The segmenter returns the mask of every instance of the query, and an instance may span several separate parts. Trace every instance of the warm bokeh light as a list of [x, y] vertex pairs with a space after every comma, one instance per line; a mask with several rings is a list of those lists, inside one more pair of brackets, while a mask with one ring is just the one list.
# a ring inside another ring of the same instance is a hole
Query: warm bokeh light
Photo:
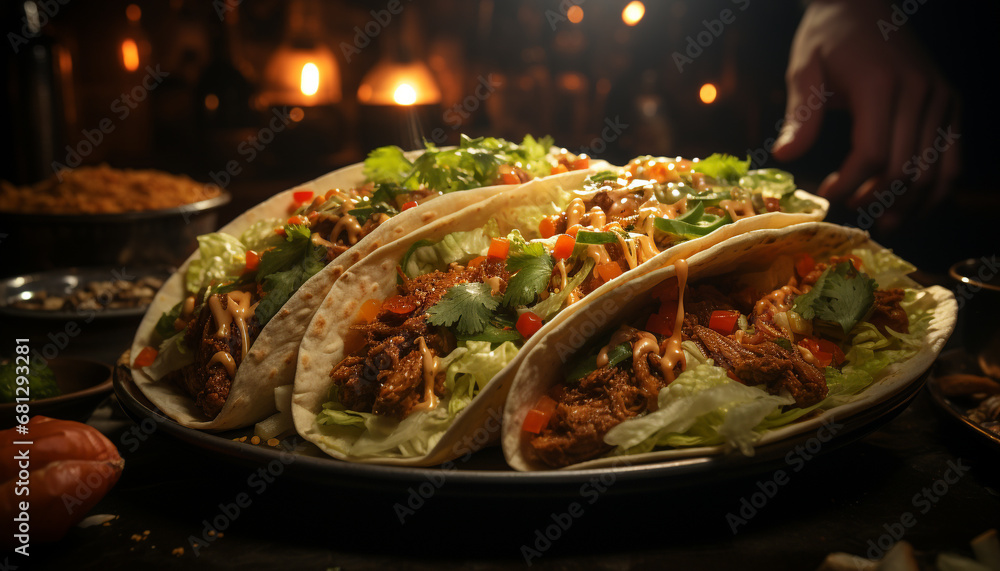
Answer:
[[717, 90], [716, 86], [710, 83], [705, 83], [707, 84], [702, 85], [699, 91], [699, 97], [702, 102], [706, 104], [711, 104], [716, 100], [717, 96]]
[[632, 0], [625, 8], [622, 13], [622, 18], [624, 23], [629, 26], [634, 26], [640, 22], [645, 13], [645, 7], [643, 3], [637, 0]]
[[133, 22], [137, 22], [141, 19], [142, 13], [141, 9], [138, 5], [134, 4], [129, 4], [126, 8], [126, 16], [129, 21]]
[[399, 63], [387, 58], [377, 63], [363, 78], [357, 92], [359, 103], [367, 105], [428, 105], [440, 103], [442, 95], [435, 79], [427, 65], [420, 61], [405, 63]]
[[219, 105], [219, 99], [217, 95], [213, 93], [211, 93], [205, 96], [204, 105], [206, 109], [210, 111], [214, 111], [218, 109]]
[[309, 96], [313, 96], [318, 92], [320, 83], [320, 76], [318, 67], [314, 63], [310, 62], [302, 66], [300, 88], [303, 94]]
[[131, 72], [137, 70], [140, 62], [138, 46], [134, 40], [129, 38], [124, 40], [121, 45], [122, 61], [125, 69]]
[[299, 107], [293, 107], [289, 113], [289, 117], [292, 121], [296, 122], [300, 122], [304, 119], [305, 113], [303, 109]]
[[584, 11], [580, 6], [574, 5], [567, 10], [567, 19], [574, 24], [579, 23], [583, 20], [584, 15]]
[[415, 89], [409, 84], [403, 83], [398, 86], [394, 91], [393, 98], [396, 103], [400, 105], [413, 105], [417, 99], [417, 94]]

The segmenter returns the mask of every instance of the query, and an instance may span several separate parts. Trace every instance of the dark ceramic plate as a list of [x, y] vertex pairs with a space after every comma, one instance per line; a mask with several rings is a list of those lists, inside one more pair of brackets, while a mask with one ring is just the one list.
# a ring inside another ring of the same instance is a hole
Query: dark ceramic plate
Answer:
[[[233, 461], [253, 466], [276, 466], [301, 479], [342, 488], [385, 490], [408, 486], [433, 485], [438, 494], [460, 497], [483, 496], [520, 498], [544, 496], [579, 496], [587, 486], [600, 486], [610, 493], [637, 493], [654, 489], [663, 490], [749, 475], [788, 466], [787, 456], [797, 446], [814, 444], [817, 434], [812, 432], [756, 448], [754, 457], [746, 457], [738, 453], [710, 455], [630, 466], [625, 459], [617, 467], [539, 472], [518, 472], [508, 468], [498, 447], [484, 449], [438, 467], [408, 467], [350, 463], [327, 457], [311, 444], [296, 436], [285, 438], [279, 448], [233, 440], [254, 434], [252, 428], [220, 433], [211, 433], [185, 428], [162, 414], [145, 398], [132, 381], [127, 368], [119, 365], [114, 376], [114, 390], [125, 412], [145, 430], [161, 432], [214, 456], [223, 455]], [[823, 442], [818, 453], [824, 453], [865, 436], [903, 411], [924, 384], [921, 376], [887, 399], [844, 420], [838, 419], [843, 426], [832, 439]]]
[[[101, 401], [105, 399], [112, 390], [111, 370], [109, 366], [90, 360], [65, 357], [56, 357], [48, 361], [48, 365], [52, 370], [61, 392], [59, 396], [29, 401], [30, 416], [41, 415], [60, 419], [82, 421], [86, 420]], [[0, 427], [7, 429], [16, 425], [16, 403], [0, 404]]]

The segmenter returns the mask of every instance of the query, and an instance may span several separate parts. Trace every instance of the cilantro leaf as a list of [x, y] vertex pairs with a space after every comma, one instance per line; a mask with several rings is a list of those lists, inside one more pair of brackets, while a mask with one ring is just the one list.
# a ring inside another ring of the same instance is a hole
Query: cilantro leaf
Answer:
[[734, 156], [716, 153], [693, 164], [691, 169], [706, 174], [722, 182], [727, 182], [731, 184], [736, 184], [742, 176], [746, 175], [750, 165], [750, 161], [749, 156], [744, 162]]
[[490, 285], [485, 283], [465, 283], [452, 286], [444, 296], [433, 306], [427, 310], [428, 322], [433, 325], [449, 327], [455, 325], [458, 334], [467, 336], [474, 335], [483, 331], [488, 323], [493, 311], [499, 306], [500, 301], [492, 296]]
[[307, 280], [324, 268], [325, 264], [325, 248], [308, 245], [302, 252], [300, 259], [288, 270], [269, 274], [262, 279], [263, 297], [258, 304], [255, 314], [262, 327], [268, 322]]
[[364, 162], [364, 175], [367, 180], [377, 183], [391, 183], [402, 184], [408, 176], [413, 166], [411, 162], [405, 158], [403, 150], [396, 146], [385, 146], [372, 150]]
[[877, 287], [876, 281], [865, 274], [857, 272], [849, 262], [842, 262], [835, 266], [826, 269], [809, 292], [796, 298], [792, 309], [807, 319], [818, 319], [839, 324], [845, 334], [864, 318], [874, 303], [874, 292]]
[[[545, 290], [552, 275], [554, 264], [554, 259], [543, 251], [541, 255], [531, 255], [523, 252], [508, 258], [507, 267], [509, 271], [517, 271], [508, 282], [503, 298], [503, 305], [507, 307], [525, 306], [534, 302], [537, 296]], [[540, 242], [532, 245], [541, 246]]]

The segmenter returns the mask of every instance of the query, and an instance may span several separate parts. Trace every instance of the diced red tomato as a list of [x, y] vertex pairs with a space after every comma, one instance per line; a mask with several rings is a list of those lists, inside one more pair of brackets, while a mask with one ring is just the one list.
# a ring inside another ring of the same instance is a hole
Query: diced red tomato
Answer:
[[814, 355], [817, 361], [817, 365], [820, 367], [825, 367], [830, 365], [833, 359], [833, 354], [822, 350], [816, 339], [812, 338], [804, 338], [797, 343]]
[[307, 214], [307, 218], [310, 224], [314, 223], [319, 216], [319, 212], [317, 211], [312, 211]]
[[491, 258], [506, 259], [509, 251], [509, 242], [504, 238], [492, 238], [487, 257]]
[[468, 262], [467, 267], [472, 268], [476, 267], [486, 260], [486, 256], [479, 256], [474, 258]]
[[360, 320], [366, 322], [371, 322], [376, 318], [380, 310], [382, 303], [375, 299], [367, 299], [361, 306], [359, 313]]
[[151, 366], [155, 360], [158, 354], [158, 350], [152, 347], [147, 346], [140, 351], [133, 363], [133, 368]]
[[655, 334], [668, 337], [672, 335], [675, 322], [660, 314], [656, 313], [649, 316], [646, 323], [645, 330]]
[[290, 217], [287, 221], [287, 225], [307, 225], [309, 220], [306, 216], [298, 215]]
[[581, 154], [577, 159], [573, 161], [571, 166], [572, 170], [583, 170], [589, 168], [589, 156]]
[[709, 322], [709, 328], [721, 334], [726, 335], [732, 334], [736, 327], [739, 317], [739, 312], [734, 310], [716, 310], [711, 314]]
[[574, 237], [566, 234], [562, 234], [557, 239], [552, 252], [553, 257], [557, 260], [563, 260], [567, 259], [572, 255], [576, 241]]
[[832, 363], [837, 366], [838, 366], [844, 362], [846, 358], [841, 348], [834, 342], [821, 338], [817, 338], [816, 341], [821, 351], [831, 354], [833, 358]]
[[604, 282], [611, 281], [622, 274], [622, 270], [620, 266], [617, 262], [611, 261], [597, 266], [597, 272]]
[[669, 301], [676, 301], [679, 296], [678, 282], [677, 282], [676, 278], [671, 278], [654, 287], [651, 293], [653, 298], [664, 302]]
[[256, 251], [252, 250], [248, 250], [245, 255], [246, 259], [245, 271], [250, 272], [255, 271], [259, 265], [260, 259], [260, 255]]
[[285, 236], [287, 235], [285, 230], [284, 227], [277, 227], [279, 228], [275, 228], [275, 233], [281, 236]]
[[407, 314], [416, 309], [416, 305], [413, 302], [402, 296], [398, 295], [386, 299], [381, 306], [389, 311], [398, 314]]
[[569, 171], [566, 165], [561, 163], [551, 168], [550, 174], [554, 175], [564, 173]]
[[502, 165], [499, 170], [499, 178], [501, 184], [520, 184], [521, 180], [511, 165]]
[[542, 238], [549, 238], [555, 234], [555, 223], [552, 217], [546, 217], [541, 220], [539, 227], [539, 233]]
[[579, 224], [575, 224], [567, 229], [566, 234], [576, 238], [578, 232], [582, 227], [583, 226]]
[[311, 201], [314, 195], [314, 192], [310, 190], [304, 190], [302, 191], [297, 191], [293, 192], [293, 202], [297, 205], [301, 205]]
[[765, 207], [768, 212], [775, 212], [780, 210], [780, 199], [773, 197], [765, 197], [764, 200]]
[[796, 271], [800, 278], [803, 278], [812, 272], [815, 267], [816, 263], [813, 257], [807, 253], [803, 253], [795, 256], [795, 265]]
[[557, 407], [557, 403], [549, 396], [543, 395], [531, 410], [529, 410], [522, 425], [522, 430], [532, 433], [537, 434], [546, 428]]
[[516, 328], [525, 339], [529, 338], [534, 334], [542, 327], [543, 323], [542, 319], [537, 315], [529, 310], [520, 314], [516, 323]]
[[402, 210], [404, 211], [417, 206], [417, 202], [415, 201], [411, 201], [404, 203], [402, 206]]

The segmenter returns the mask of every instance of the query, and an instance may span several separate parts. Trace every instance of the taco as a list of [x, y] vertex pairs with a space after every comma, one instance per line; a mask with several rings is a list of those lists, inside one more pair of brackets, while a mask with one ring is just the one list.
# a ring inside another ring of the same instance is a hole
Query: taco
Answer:
[[[827, 203], [795, 189], [788, 173], [747, 171], [747, 163], [715, 155], [704, 162], [645, 157], [619, 169], [536, 180], [455, 213], [377, 251], [342, 275], [310, 322], [300, 348], [292, 404], [296, 431], [334, 457], [353, 461], [430, 466], [465, 454], [469, 447], [457, 445], [499, 413], [522, 352], [553, 329], [561, 319], [585, 307], [588, 300], [679, 256], [686, 256], [737, 233], [757, 227], [780, 226], [823, 218]], [[731, 174], [715, 167], [722, 164], [735, 167]]]
[[643, 276], [591, 303], [591, 311], [579, 311], [531, 348], [513, 382], [503, 418], [503, 447], [508, 464], [519, 470], [607, 466], [627, 455], [629, 464], [717, 453], [732, 449], [752, 456], [754, 446], [807, 432], [836, 417], [838, 422], [903, 390], [930, 366], [954, 329], [957, 305], [951, 292], [939, 287], [922, 288], [907, 276], [916, 268], [870, 240], [865, 232], [824, 223], [750, 232]]
[[589, 158], [553, 148], [549, 137], [537, 141], [529, 136], [519, 145], [499, 139], [463, 139], [458, 148], [427, 150], [405, 154], [397, 147], [376, 148], [364, 163], [347, 167], [277, 195], [247, 211], [219, 231], [198, 237], [199, 250], [166, 282], [147, 311], [131, 346], [133, 377], [139, 389], [168, 416], [190, 428], [221, 430], [247, 426], [275, 412], [275, 387], [292, 384], [297, 349], [305, 323], [341, 273], [375, 249], [441, 217], [536, 177], [589, 166]]

